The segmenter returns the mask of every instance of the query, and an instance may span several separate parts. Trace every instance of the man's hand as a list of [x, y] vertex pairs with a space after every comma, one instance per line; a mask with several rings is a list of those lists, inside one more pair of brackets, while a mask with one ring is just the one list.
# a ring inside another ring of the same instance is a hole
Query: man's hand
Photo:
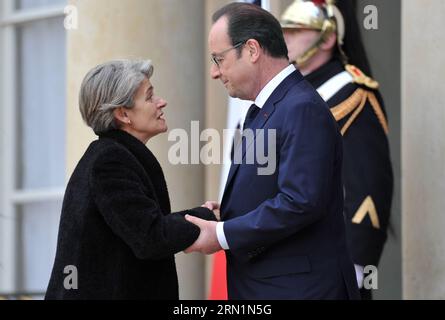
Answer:
[[220, 221], [220, 205], [218, 202], [214, 201], [207, 201], [201, 206], [208, 208], [208, 209], [213, 211], [218, 221]]
[[208, 221], [195, 217], [186, 214], [185, 219], [188, 221], [196, 225], [200, 228], [200, 234], [196, 241], [188, 248], [184, 251], [185, 253], [198, 252], [205, 254], [211, 254], [216, 252], [222, 249], [218, 241], [216, 231], [216, 226], [217, 222], [213, 221]]
[[210, 210], [214, 210], [218, 209], [219, 211], [220, 207], [220, 204], [218, 202], [214, 201], [207, 201], [201, 206], [204, 207], [205, 207], [209, 209]]

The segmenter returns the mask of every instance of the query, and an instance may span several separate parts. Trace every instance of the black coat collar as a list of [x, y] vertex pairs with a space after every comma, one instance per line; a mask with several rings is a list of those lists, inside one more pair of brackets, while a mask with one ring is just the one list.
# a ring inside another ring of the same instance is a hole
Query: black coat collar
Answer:
[[122, 130], [110, 130], [110, 131], [100, 134], [98, 139], [110, 139], [115, 141], [122, 145], [134, 155], [143, 167], [152, 183], [154, 188], [162, 210], [165, 215], [171, 212], [168, 190], [162, 168], [158, 161], [151, 151], [139, 140], [130, 134]]

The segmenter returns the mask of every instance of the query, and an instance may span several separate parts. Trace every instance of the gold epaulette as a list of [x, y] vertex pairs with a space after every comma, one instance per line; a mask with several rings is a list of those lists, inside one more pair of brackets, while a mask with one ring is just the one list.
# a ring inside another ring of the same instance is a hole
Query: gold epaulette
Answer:
[[345, 65], [345, 70], [352, 76], [354, 84], [355, 83], [364, 86], [370, 89], [375, 90], [379, 88], [379, 83], [375, 80], [368, 76], [364, 73], [357, 67], [353, 65], [349, 64]]
[[341, 120], [347, 116], [351, 114], [351, 115], [347, 121], [341, 129], [341, 134], [344, 136], [346, 132], [361, 112], [365, 105], [368, 99], [385, 133], [388, 134], [389, 130], [386, 118], [382, 109], [374, 93], [374, 92], [366, 90], [362, 88], [358, 88], [350, 97], [338, 105], [330, 109], [335, 118], [337, 122]]

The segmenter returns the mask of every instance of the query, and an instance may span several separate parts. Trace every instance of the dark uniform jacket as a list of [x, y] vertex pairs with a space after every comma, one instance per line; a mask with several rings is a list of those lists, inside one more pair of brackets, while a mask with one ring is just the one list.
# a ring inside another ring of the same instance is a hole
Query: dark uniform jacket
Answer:
[[[187, 248], [196, 240], [200, 232], [198, 227], [186, 221], [183, 216], [187, 213], [209, 220], [216, 220], [211, 211], [204, 208], [199, 208], [178, 213], [170, 213], [170, 201], [162, 169], [155, 157], [143, 143], [123, 131], [115, 130], [103, 135], [91, 144], [77, 166], [68, 184], [64, 199], [60, 224], [56, 257], [51, 277], [45, 299], [178, 299], [178, 281], [174, 258], [174, 254]], [[77, 289], [66, 289], [65, 278], [69, 276], [63, 272], [67, 266], [75, 266], [77, 270]]]
[[[339, 125], [343, 138], [343, 179], [345, 196], [344, 215], [345, 213], [348, 240], [353, 262], [359, 265], [377, 265], [381, 256], [387, 236], [387, 231], [389, 222], [393, 189], [393, 176], [387, 134], [388, 128], [381, 97], [378, 91], [356, 83], [349, 83], [339, 89], [327, 102]], [[305, 77], [316, 89], [336, 75], [346, 70], [340, 61], [334, 59]]]

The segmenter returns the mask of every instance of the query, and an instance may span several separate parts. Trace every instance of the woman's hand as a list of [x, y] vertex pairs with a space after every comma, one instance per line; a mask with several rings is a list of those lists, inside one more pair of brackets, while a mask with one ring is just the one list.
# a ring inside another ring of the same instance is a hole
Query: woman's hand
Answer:
[[218, 221], [220, 221], [220, 205], [218, 202], [214, 201], [207, 201], [200, 207], [205, 207], [213, 211]]

